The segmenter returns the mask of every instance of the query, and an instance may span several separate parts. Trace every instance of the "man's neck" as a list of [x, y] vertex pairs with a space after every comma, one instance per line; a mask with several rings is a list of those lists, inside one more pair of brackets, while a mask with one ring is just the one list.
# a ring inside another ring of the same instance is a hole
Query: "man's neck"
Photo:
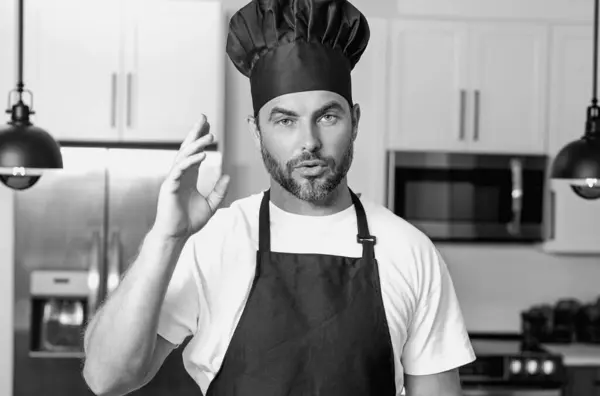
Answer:
[[281, 187], [278, 183], [271, 179], [270, 186], [270, 196], [271, 202], [279, 208], [287, 212], [295, 214], [311, 216], [324, 216], [334, 214], [346, 209], [352, 205], [352, 199], [347, 184], [346, 179], [342, 181], [335, 190], [330, 193], [324, 200], [315, 202], [307, 202], [296, 197]]

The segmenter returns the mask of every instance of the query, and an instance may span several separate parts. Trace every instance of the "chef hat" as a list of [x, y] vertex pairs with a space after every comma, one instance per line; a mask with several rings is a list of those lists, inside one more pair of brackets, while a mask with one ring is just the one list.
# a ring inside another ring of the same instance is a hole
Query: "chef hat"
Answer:
[[365, 16], [346, 0], [253, 0], [234, 14], [230, 21], [227, 43], [227, 53], [236, 68], [250, 80], [254, 112], [256, 116], [262, 106], [275, 97], [290, 93], [315, 90], [327, 90], [340, 94], [352, 107], [351, 82], [351, 72], [367, 47], [370, 35], [369, 27]]

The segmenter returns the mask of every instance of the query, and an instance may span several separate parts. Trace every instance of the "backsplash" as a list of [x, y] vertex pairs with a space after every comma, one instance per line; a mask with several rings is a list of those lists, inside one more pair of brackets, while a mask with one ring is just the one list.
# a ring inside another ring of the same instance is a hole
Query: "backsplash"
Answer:
[[600, 294], [600, 256], [561, 256], [548, 254], [542, 251], [540, 246], [449, 244], [437, 244], [450, 270], [469, 332], [520, 332], [520, 312], [535, 304], [547, 303], [554, 304], [558, 299], [575, 297], [583, 302], [595, 301]]

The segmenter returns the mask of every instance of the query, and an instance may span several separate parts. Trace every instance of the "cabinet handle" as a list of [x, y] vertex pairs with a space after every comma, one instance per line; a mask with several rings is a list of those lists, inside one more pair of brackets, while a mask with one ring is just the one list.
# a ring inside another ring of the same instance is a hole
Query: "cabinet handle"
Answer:
[[555, 218], [556, 194], [554, 190], [550, 190], [550, 234], [549, 239], [554, 240], [555, 238], [555, 222], [556, 222]]
[[132, 127], [132, 91], [133, 77], [131, 72], [127, 73], [127, 127], [130, 128]]
[[465, 135], [465, 122], [466, 114], [465, 116], [466, 108], [466, 97], [467, 93], [466, 90], [461, 90], [460, 93], [460, 126], [459, 124], [460, 132], [459, 139], [464, 141]]
[[523, 197], [522, 168], [522, 160], [513, 157], [510, 161], [512, 180], [512, 188], [511, 192], [512, 200], [512, 211], [513, 217], [511, 221], [508, 225], [508, 230], [511, 235], [516, 235], [520, 234], [521, 230], [522, 204]]
[[116, 127], [116, 112], [117, 90], [117, 75], [116, 73], [112, 73], [111, 80], [111, 127], [114, 128]]
[[480, 112], [480, 92], [479, 90], [475, 90], [474, 95], [475, 95], [475, 99], [474, 126], [474, 139], [476, 142], [479, 138], [479, 134]]

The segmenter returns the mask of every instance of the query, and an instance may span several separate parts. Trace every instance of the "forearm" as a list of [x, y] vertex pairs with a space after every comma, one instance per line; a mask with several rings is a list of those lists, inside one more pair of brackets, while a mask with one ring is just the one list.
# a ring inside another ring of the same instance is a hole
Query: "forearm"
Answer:
[[164, 239], [154, 231], [150, 231], [144, 240], [137, 259], [131, 266], [118, 288], [110, 297], [89, 324], [85, 334], [85, 350], [86, 356], [84, 375], [89, 383], [108, 388], [131, 381], [140, 380], [144, 375], [152, 359], [156, 341], [159, 315], [167, 288], [185, 241]]

